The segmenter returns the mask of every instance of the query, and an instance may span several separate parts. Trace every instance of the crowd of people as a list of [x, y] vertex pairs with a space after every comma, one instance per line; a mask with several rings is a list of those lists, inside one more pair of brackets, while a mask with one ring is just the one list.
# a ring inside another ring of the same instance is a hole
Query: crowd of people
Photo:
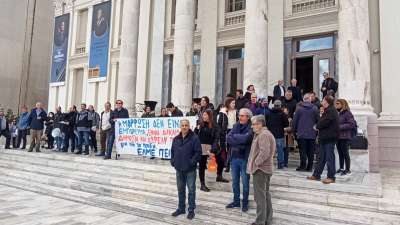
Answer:
[[[171, 102], [161, 109], [159, 114], [155, 112], [155, 102], [147, 102], [142, 115], [143, 118], [196, 116], [198, 120], [194, 130], [191, 130], [189, 120], [182, 118], [179, 135], [174, 138], [171, 150], [171, 164], [176, 170], [176, 174], [179, 202], [178, 209], [172, 215], [177, 216], [185, 213], [186, 185], [188, 189], [188, 219], [194, 219], [195, 199], [197, 169], [202, 191], [209, 192], [205, 174], [210, 156], [215, 156], [217, 164], [217, 173], [216, 182], [229, 183], [222, 173], [231, 173], [233, 200], [225, 208], [240, 208], [244, 212], [248, 212], [248, 204], [250, 176], [253, 176], [254, 197], [257, 204], [257, 216], [255, 224], [272, 224], [272, 208], [269, 184], [274, 168], [273, 158], [276, 152], [276, 169], [280, 170], [288, 167], [289, 153], [298, 146], [301, 164], [295, 170], [314, 173], [306, 179], [313, 180], [321, 180], [321, 175], [326, 164], [328, 171], [327, 178], [321, 181], [325, 184], [334, 183], [336, 174], [345, 175], [351, 173], [350, 166], [349, 145], [357, 130], [357, 125], [346, 100], [334, 98], [337, 91], [337, 82], [327, 74], [321, 89], [323, 98], [321, 102], [315, 92], [302, 93], [295, 79], [291, 80], [290, 86], [286, 88], [280, 80], [275, 87], [272, 96], [266, 97], [257, 95], [254, 85], [249, 85], [245, 92], [237, 89], [235, 95], [229, 93], [223, 103], [215, 107], [207, 96], [193, 99], [190, 111], [185, 114]], [[106, 102], [101, 113], [96, 112], [93, 106], [82, 103], [79, 110], [74, 106], [69, 108], [68, 112], [62, 112], [60, 107], [47, 114], [40, 102], [29, 112], [27, 107], [22, 107], [18, 120], [6, 121], [4, 110], [0, 108], [0, 136], [6, 136], [6, 147], [26, 149], [26, 135], [31, 134], [31, 143], [28, 152], [40, 152], [41, 141], [47, 141], [47, 148], [57, 151], [88, 155], [90, 150], [105, 159], [110, 159], [115, 139], [115, 123], [116, 119], [129, 117], [128, 110], [124, 108], [122, 100], [117, 100], [113, 111], [110, 102]], [[339, 155], [340, 168], [335, 170], [335, 144]], [[100, 150], [97, 149], [97, 132], [100, 138]], [[317, 165], [314, 165], [315, 155], [317, 159]], [[242, 188], [242, 199], [239, 195]]]

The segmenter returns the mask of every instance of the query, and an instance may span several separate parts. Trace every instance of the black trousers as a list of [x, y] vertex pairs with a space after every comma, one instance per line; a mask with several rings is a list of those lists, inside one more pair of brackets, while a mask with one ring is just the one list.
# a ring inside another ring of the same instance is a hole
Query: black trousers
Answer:
[[225, 150], [221, 150], [221, 152], [217, 155], [216, 155], [217, 171], [217, 176], [222, 176], [224, 167], [225, 167], [225, 160], [223, 154], [226, 154]]
[[207, 163], [208, 155], [202, 155], [200, 160], [199, 163], [199, 178], [202, 185], [206, 184], [205, 183], [205, 171], [207, 168]]
[[6, 130], [1, 130], [0, 133], [0, 137], [3, 136], [6, 138], [6, 142], [5, 146], [6, 150], [8, 148], [10, 148], [10, 140], [11, 142], [10, 133]]
[[75, 148], [75, 143], [76, 137], [74, 133], [75, 132], [65, 132], [64, 143], [63, 150], [64, 152], [68, 152], [68, 151], [70, 144], [70, 140], [71, 142], [71, 152], [74, 152]]
[[337, 143], [337, 149], [339, 157], [339, 161], [340, 169], [344, 169], [344, 165], [346, 166], [345, 168], [346, 171], [350, 171], [350, 166], [351, 162], [349, 152], [349, 140], [344, 139], [340, 139]]
[[90, 144], [91, 148], [95, 151], [97, 151], [97, 144], [96, 131], [92, 131], [91, 129], [90, 134], [90, 141], [91, 139]]
[[312, 170], [313, 168], [314, 155], [315, 145], [315, 140], [313, 139], [298, 139], [298, 143], [300, 152], [300, 168], [303, 168], [308, 170]]
[[19, 148], [21, 144], [21, 140], [22, 142], [22, 149], [25, 149], [26, 147], [27, 140], [26, 135], [27, 137], [27, 131], [29, 130], [25, 129], [23, 130], [18, 130], [17, 141], [17, 148]]

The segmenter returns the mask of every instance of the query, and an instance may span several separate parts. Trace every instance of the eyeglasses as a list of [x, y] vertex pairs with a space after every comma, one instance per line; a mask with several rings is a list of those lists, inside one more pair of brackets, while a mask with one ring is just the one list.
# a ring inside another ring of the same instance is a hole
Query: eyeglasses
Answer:
[[121, 102], [116, 102], [116, 104], [120, 105], [124, 104]]

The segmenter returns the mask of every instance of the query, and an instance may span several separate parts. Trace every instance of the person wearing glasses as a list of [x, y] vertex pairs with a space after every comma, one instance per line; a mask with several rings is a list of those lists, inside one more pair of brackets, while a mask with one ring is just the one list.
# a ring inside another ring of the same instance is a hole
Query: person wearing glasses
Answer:
[[227, 136], [227, 142], [231, 148], [231, 164], [232, 186], [234, 196], [233, 201], [225, 207], [229, 209], [234, 208], [240, 208], [240, 178], [242, 178], [243, 192], [242, 209], [243, 213], [248, 211], [249, 183], [250, 177], [246, 171], [249, 154], [253, 137], [253, 133], [251, 128], [251, 124], [250, 120], [253, 114], [250, 110], [246, 108], [242, 108], [239, 112], [239, 122], [237, 122]]
[[129, 114], [127, 109], [123, 107], [123, 101], [121, 100], [117, 100], [115, 109], [111, 112], [110, 119], [109, 119], [111, 126], [111, 130], [109, 134], [109, 137], [107, 141], [107, 149], [106, 154], [104, 158], [106, 160], [111, 159], [111, 156], [114, 142], [115, 138], [115, 123], [117, 119], [124, 118], [129, 118]]

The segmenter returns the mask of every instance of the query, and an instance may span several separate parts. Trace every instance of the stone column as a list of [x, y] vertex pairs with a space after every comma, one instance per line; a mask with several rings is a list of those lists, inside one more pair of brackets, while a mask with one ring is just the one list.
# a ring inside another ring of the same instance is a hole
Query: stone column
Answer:
[[192, 69], [193, 51], [194, 22], [194, 12], [195, 8], [194, 4], [194, 0], [176, 0], [176, 13], [174, 41], [173, 75], [172, 80], [172, 92], [171, 101], [176, 105], [184, 110], [188, 110], [192, 101], [192, 91], [193, 73]]
[[369, 171], [377, 171], [379, 168], [377, 157], [379, 157], [379, 148], [377, 126], [377, 117], [374, 113], [371, 104], [371, 67], [370, 69], [371, 56], [369, 44], [370, 33], [369, 16], [369, 1], [363, 0], [340, 0], [340, 5], [338, 18], [339, 22], [338, 42], [338, 62], [339, 86], [338, 93], [340, 98], [346, 99], [349, 103], [358, 125], [364, 132], [369, 142], [368, 152], [369, 154]]
[[267, 0], [252, 0], [250, 1], [246, 1], [246, 15], [245, 38], [245, 47], [244, 70], [244, 88], [251, 84], [255, 85], [256, 93], [260, 96], [267, 96], [268, 94], [267, 63], [268, 47], [268, 13]]
[[370, 63], [369, 34], [369, 16], [368, 1], [364, 0], [340, 0], [339, 17], [338, 48], [338, 57], [339, 63], [338, 67], [339, 75], [339, 97], [348, 100], [349, 103], [354, 111], [365, 114], [370, 114], [373, 110], [371, 104]]
[[130, 0], [128, 1], [124, 1], [124, 5], [122, 23], [122, 27], [120, 53], [120, 62], [118, 82], [117, 98], [124, 101], [124, 105], [129, 111], [130, 115], [133, 115], [135, 107], [136, 80], [137, 70], [137, 56], [139, 25], [139, 14], [140, 0]]

